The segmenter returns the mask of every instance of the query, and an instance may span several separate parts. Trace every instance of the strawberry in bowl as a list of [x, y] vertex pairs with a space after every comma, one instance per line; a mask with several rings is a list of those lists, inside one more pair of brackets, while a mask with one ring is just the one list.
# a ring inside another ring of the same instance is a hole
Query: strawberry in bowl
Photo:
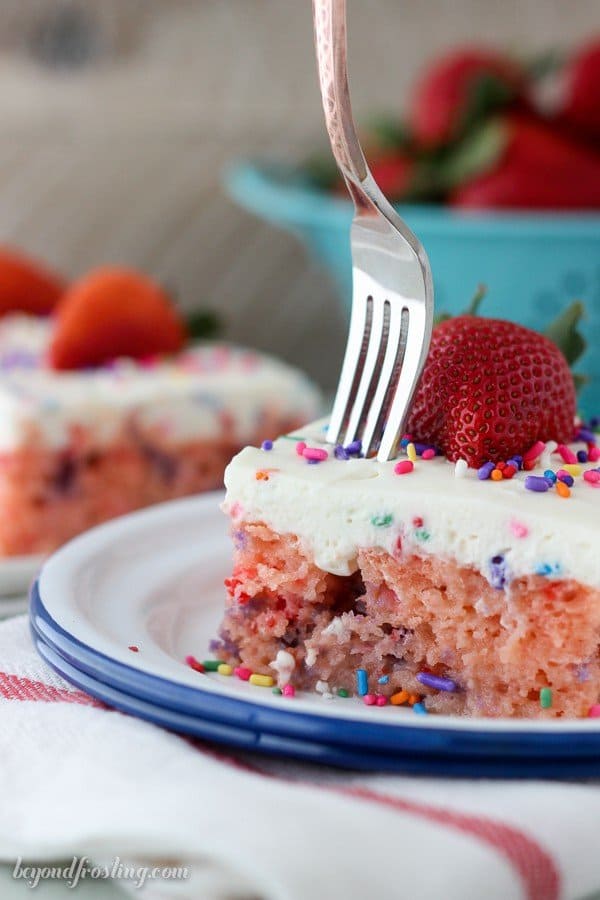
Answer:
[[[425, 67], [406, 100], [406, 116], [390, 115], [373, 124], [366, 139], [368, 163], [376, 181], [426, 248], [433, 272], [436, 308], [453, 316], [460, 312], [465, 291], [483, 281], [489, 289], [487, 308], [490, 317], [510, 319], [535, 330], [543, 330], [565, 305], [576, 299], [584, 302], [588, 313], [582, 327], [589, 347], [580, 364], [588, 379], [577, 398], [581, 409], [593, 414], [600, 389], [600, 286], [597, 261], [600, 257], [600, 142], [598, 136], [598, 64], [600, 41], [596, 39], [564, 56], [562, 65], [554, 67], [553, 75], [559, 86], [556, 105], [550, 110], [540, 102], [540, 65], [535, 61], [519, 60], [495, 47], [471, 45], [456, 48]], [[325, 156], [315, 156], [298, 169], [243, 162], [228, 169], [225, 178], [230, 195], [249, 211], [300, 236], [316, 259], [329, 270], [349, 311], [352, 294], [352, 266], [347, 239], [353, 208], [341, 190], [336, 168]]]

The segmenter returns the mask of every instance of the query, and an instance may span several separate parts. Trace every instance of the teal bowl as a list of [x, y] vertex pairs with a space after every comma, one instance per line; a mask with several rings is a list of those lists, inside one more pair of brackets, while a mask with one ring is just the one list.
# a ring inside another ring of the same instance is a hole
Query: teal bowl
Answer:
[[[397, 206], [402, 217], [422, 241], [430, 260], [434, 279], [436, 312], [459, 313], [466, 308], [479, 283], [488, 287], [484, 309], [487, 316], [512, 319], [541, 331], [572, 299], [583, 299], [587, 313], [581, 329], [587, 341], [587, 350], [576, 368], [590, 379], [580, 394], [581, 410], [591, 416], [600, 412], [600, 215], [583, 213], [558, 214], [466, 213], [436, 206]], [[225, 172], [226, 189], [238, 204], [262, 218], [295, 234], [329, 271], [337, 285], [346, 308], [350, 308], [352, 283], [349, 229], [353, 210], [350, 201], [319, 191], [288, 169], [241, 162]]]

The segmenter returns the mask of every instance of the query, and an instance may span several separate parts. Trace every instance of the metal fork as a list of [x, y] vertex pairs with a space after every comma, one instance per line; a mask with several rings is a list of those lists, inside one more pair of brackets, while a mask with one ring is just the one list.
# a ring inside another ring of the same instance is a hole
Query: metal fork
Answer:
[[351, 234], [353, 266], [353, 299], [348, 341], [327, 436], [327, 442], [347, 444], [360, 439], [364, 456], [370, 456], [376, 451], [379, 461], [387, 461], [395, 456], [428, 351], [433, 323], [433, 286], [429, 262], [420, 242], [404, 223], [379, 189], [369, 170], [358, 139], [352, 116], [347, 73], [346, 0], [312, 0], [319, 79], [327, 128], [333, 153], [355, 205]]

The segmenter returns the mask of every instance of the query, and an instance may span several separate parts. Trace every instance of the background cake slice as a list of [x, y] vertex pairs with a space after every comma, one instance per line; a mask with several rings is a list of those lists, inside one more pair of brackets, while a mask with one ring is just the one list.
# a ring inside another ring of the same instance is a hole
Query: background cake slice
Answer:
[[148, 357], [138, 360], [123, 358], [92, 368], [57, 370], [48, 366], [48, 350], [56, 330], [52, 319], [12, 314], [0, 320], [0, 556], [48, 552], [81, 531], [106, 519], [160, 501], [221, 487], [225, 465], [244, 444], [298, 425], [318, 411], [319, 393], [301, 373], [270, 357], [225, 344], [209, 343], [191, 346], [174, 355]]

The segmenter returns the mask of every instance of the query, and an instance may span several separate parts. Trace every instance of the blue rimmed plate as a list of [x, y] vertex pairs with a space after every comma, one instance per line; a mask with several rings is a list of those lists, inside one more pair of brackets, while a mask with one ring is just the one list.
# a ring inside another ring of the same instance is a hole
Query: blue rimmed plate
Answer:
[[327, 700], [314, 694], [300, 694], [292, 701], [231, 677], [197, 673], [184, 664], [185, 655], [209, 656], [208, 643], [215, 635], [223, 604], [223, 579], [229, 573], [231, 553], [225, 517], [219, 512], [220, 493], [155, 507], [103, 525], [72, 541], [48, 560], [31, 592], [31, 619], [34, 638], [43, 657], [69, 680], [112, 705], [171, 728], [221, 742], [348, 766], [384, 770], [513, 777], [588, 777], [600, 775], [600, 720], [555, 721], [487, 720], [415, 715], [411, 710], [392, 707], [368, 708], [357, 698]]

